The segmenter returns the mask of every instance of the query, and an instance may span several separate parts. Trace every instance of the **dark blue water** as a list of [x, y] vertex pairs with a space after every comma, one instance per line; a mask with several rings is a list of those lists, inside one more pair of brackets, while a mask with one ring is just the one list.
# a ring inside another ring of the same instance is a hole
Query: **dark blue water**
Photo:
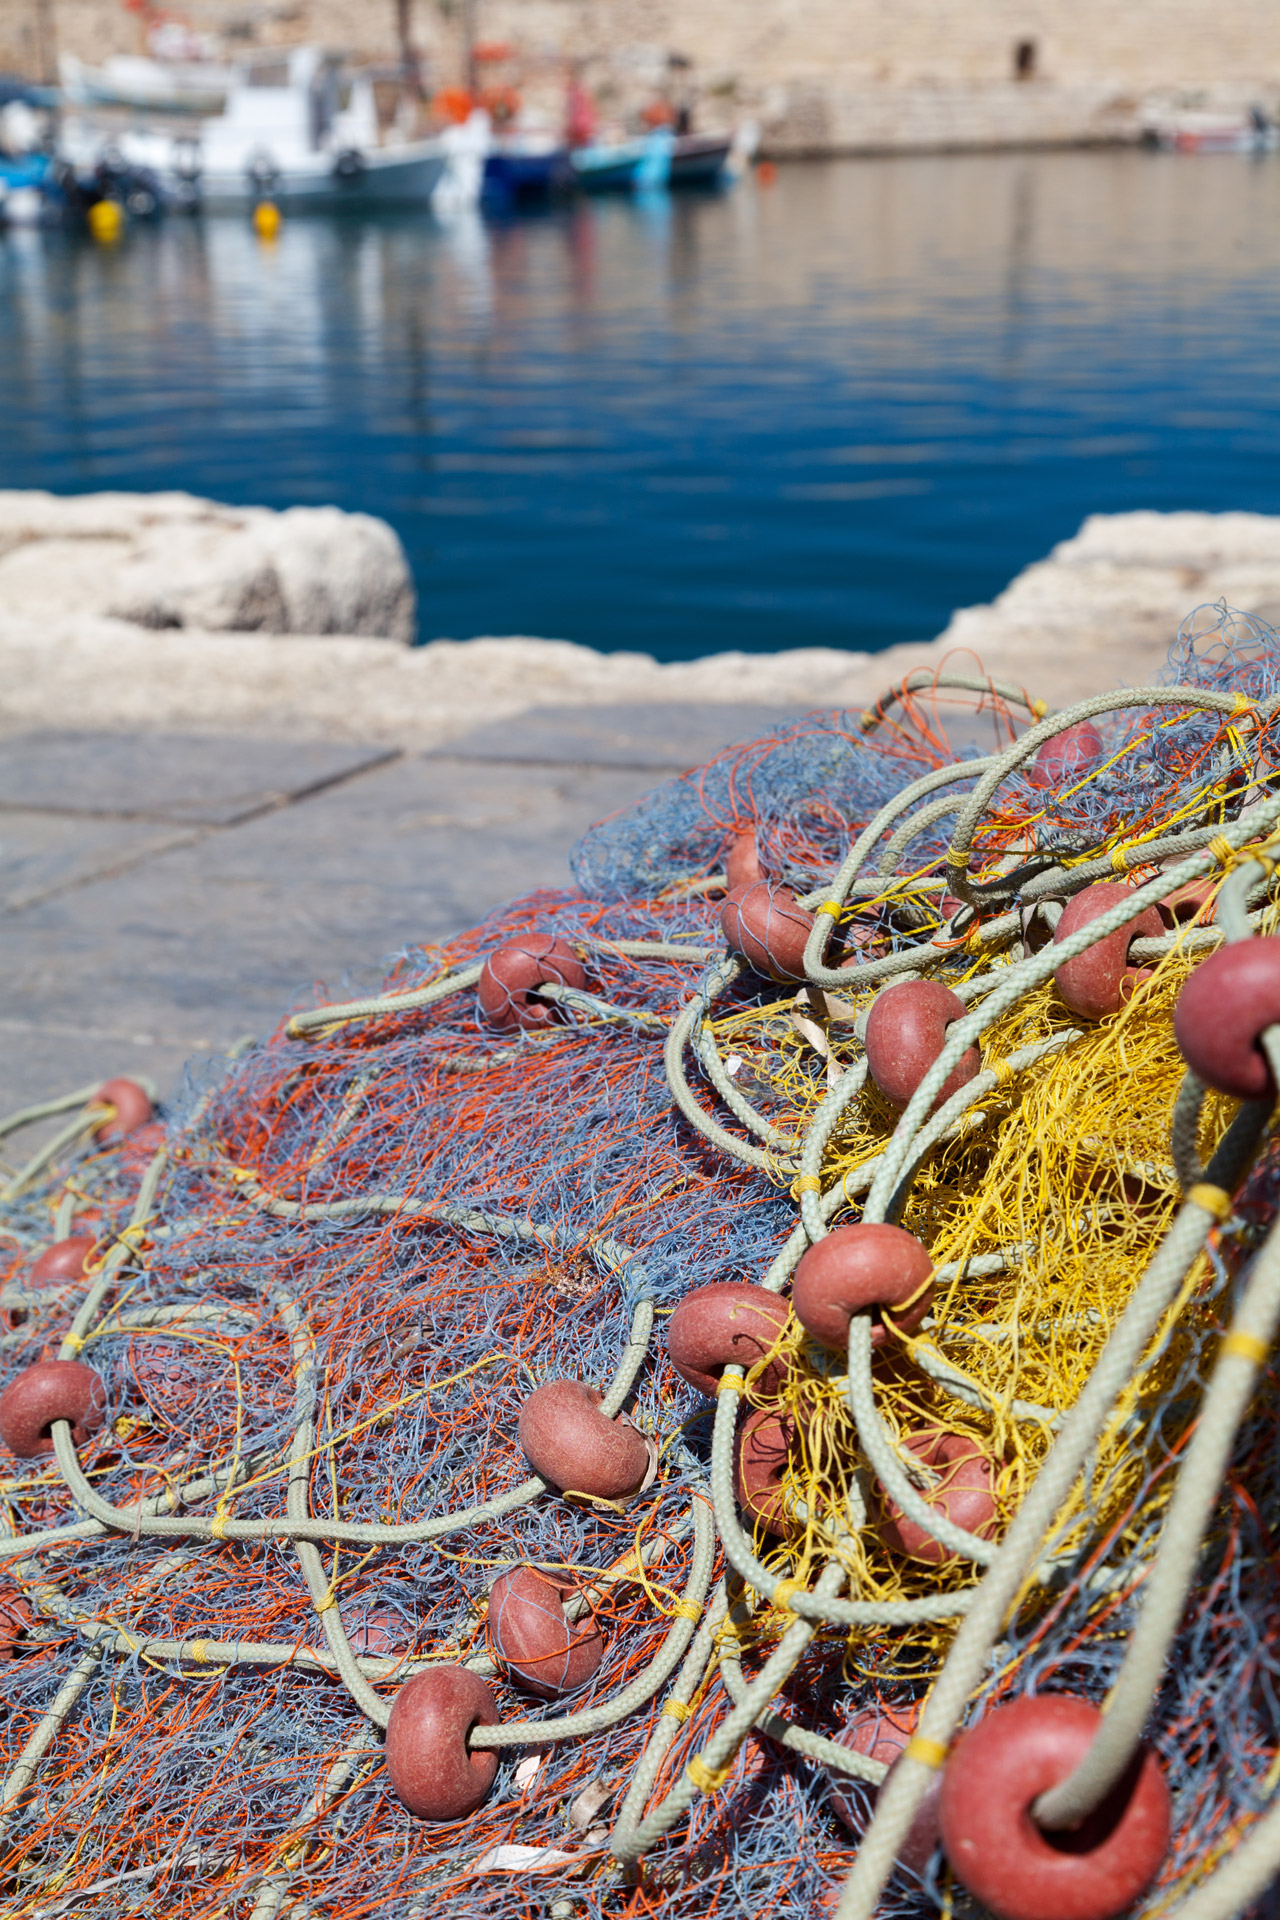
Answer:
[[333, 502], [386, 516], [405, 539], [421, 592], [423, 637], [526, 633], [682, 658], [733, 647], [872, 646], [936, 633], [955, 606], [988, 598], [1090, 513], [1140, 507], [1280, 510], [1276, 431], [1280, 384], [1280, 163], [1117, 151], [811, 163], [716, 198], [584, 204], [520, 223], [435, 226], [426, 218], [290, 221], [276, 247], [262, 247], [241, 220], [172, 221], [109, 252], [56, 235], [0, 239], [0, 485], [59, 490], [184, 488], [231, 502]]

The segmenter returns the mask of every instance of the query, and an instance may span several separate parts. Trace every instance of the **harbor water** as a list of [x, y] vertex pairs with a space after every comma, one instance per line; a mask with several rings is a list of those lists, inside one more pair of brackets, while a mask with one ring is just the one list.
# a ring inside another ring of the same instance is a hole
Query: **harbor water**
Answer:
[[589, 201], [497, 223], [469, 213], [445, 225], [424, 214], [289, 220], [269, 245], [241, 217], [178, 218], [130, 229], [115, 247], [56, 232], [9, 232], [0, 243], [0, 486], [76, 490], [180, 488], [234, 503], [335, 503], [385, 516], [404, 538], [420, 591], [422, 637], [525, 633], [678, 659], [730, 649], [881, 645], [936, 634], [956, 606], [987, 599], [1089, 514], [1143, 507], [1280, 511], [1277, 455], [1280, 161], [1115, 150], [796, 163], [722, 194]]

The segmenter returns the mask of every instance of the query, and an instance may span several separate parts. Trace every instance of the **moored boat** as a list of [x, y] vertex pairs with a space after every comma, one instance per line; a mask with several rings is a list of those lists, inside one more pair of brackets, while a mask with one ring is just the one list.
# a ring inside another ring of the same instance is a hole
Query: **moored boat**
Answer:
[[674, 138], [668, 128], [658, 128], [641, 137], [574, 147], [568, 157], [576, 184], [588, 191], [627, 191], [659, 188], [668, 184]]
[[732, 134], [703, 134], [691, 133], [676, 133], [672, 144], [669, 169], [670, 187], [716, 185], [723, 177], [734, 143]]

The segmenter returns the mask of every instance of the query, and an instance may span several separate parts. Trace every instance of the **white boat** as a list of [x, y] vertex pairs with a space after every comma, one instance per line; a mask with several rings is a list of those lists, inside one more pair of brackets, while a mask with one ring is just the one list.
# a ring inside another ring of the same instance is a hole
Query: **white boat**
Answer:
[[471, 149], [487, 140], [487, 125], [450, 130], [446, 137], [412, 140], [381, 136], [372, 83], [367, 75], [344, 76], [339, 64], [316, 48], [304, 47], [239, 70], [228, 92], [223, 112], [185, 133], [134, 128], [106, 132], [82, 121], [65, 123], [61, 154], [78, 168], [92, 167], [108, 147], [131, 165], [150, 169], [173, 198], [213, 208], [244, 208], [266, 198], [294, 211], [394, 204], [427, 205], [446, 184], [451, 202], [478, 195], [482, 158], [477, 166]]
[[164, 61], [144, 56], [112, 56], [97, 69], [67, 53], [58, 59], [62, 93], [69, 104], [79, 108], [110, 107], [169, 114], [211, 115], [221, 111], [236, 76], [231, 68], [204, 61]]
[[1183, 110], [1156, 121], [1147, 128], [1147, 138], [1154, 144], [1166, 150], [1202, 153], [1218, 152], [1243, 153], [1273, 151], [1280, 143], [1280, 134], [1259, 109], [1248, 112], [1215, 112], [1199, 110]]

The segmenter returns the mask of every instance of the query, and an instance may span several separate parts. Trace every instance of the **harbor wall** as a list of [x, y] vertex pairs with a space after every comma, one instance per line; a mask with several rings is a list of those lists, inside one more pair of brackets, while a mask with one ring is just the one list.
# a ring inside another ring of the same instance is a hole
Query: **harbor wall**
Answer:
[[[495, 82], [514, 84], [530, 103], [558, 115], [567, 63], [577, 64], [606, 112], [624, 116], [658, 95], [694, 102], [700, 122], [713, 127], [748, 115], [760, 123], [767, 150], [779, 155], [1102, 142], [1138, 138], [1144, 120], [1164, 106], [1280, 106], [1280, 9], [1267, 0], [1041, 0], [988, 0], [982, 8], [948, 0], [591, 0], [474, 0], [475, 35], [484, 49], [509, 55], [481, 69]], [[361, 0], [248, 0], [201, 17], [201, 26], [220, 22], [225, 50], [244, 54], [268, 46], [317, 41], [371, 61], [395, 59], [395, 7]], [[140, 47], [140, 16], [116, 0], [10, 0], [0, 11], [0, 66], [31, 72], [47, 54], [51, 21], [61, 49], [91, 61]], [[432, 84], [455, 84], [463, 77], [465, 5], [412, 0], [412, 30]]]

